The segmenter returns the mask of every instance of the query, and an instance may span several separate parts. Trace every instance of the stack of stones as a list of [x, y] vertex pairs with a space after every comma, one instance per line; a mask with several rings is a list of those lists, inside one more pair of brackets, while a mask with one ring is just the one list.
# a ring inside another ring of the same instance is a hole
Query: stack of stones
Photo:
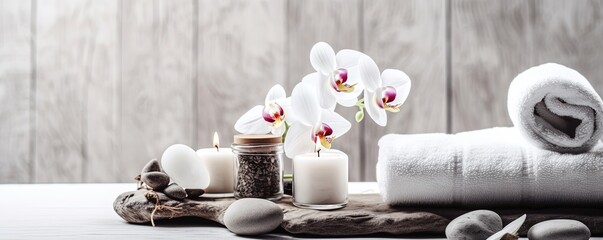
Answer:
[[[503, 229], [503, 224], [500, 216], [495, 212], [487, 210], [477, 210], [465, 214], [458, 217], [449, 223], [445, 231], [447, 239], [452, 240], [482, 240], [487, 239], [494, 234]], [[589, 228], [581, 222], [575, 220], [565, 219], [559, 219], [555, 220], [550, 220], [539, 223], [530, 228], [527, 235], [529, 240], [588, 240], [591, 235]], [[499, 240], [515, 240], [519, 238], [516, 234], [506, 234]]]
[[163, 193], [169, 197], [176, 200], [182, 200], [186, 198], [196, 198], [200, 196], [205, 192], [201, 189], [185, 189], [181, 187], [175, 183], [170, 183], [170, 178], [161, 168], [159, 161], [153, 159], [145, 165], [141, 172], [140, 179], [142, 183], [139, 189], [142, 188], [151, 189], [154, 191]]

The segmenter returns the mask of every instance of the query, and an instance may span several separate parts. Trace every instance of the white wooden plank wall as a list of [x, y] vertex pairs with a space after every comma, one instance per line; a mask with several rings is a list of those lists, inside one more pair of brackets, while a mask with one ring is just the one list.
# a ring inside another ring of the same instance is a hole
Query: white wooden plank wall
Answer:
[[[350, 155], [350, 181], [374, 180], [379, 138], [388, 133], [456, 132], [510, 124], [506, 111], [507, 85], [517, 73], [533, 65], [552, 61], [567, 65], [583, 73], [599, 91], [603, 91], [603, 40], [603, 0], [520, 0], [485, 2], [477, 0], [251, 0], [102, 1], [84, 0], [0, 0], [0, 183], [107, 182], [129, 182], [149, 159], [158, 158], [166, 147], [174, 143], [183, 143], [197, 148], [210, 146], [213, 131], [219, 132], [224, 148], [232, 144], [233, 126], [238, 117], [254, 105], [261, 104], [269, 87], [278, 83], [286, 87], [288, 93], [301, 78], [312, 70], [308, 57], [310, 47], [317, 41], [328, 41], [336, 50], [346, 48], [358, 49], [372, 56], [382, 69], [395, 68], [405, 71], [413, 80], [411, 95], [399, 114], [388, 113], [388, 127], [376, 126], [368, 116], [335, 144]], [[355, 110], [341, 107], [337, 110], [353, 122]]]

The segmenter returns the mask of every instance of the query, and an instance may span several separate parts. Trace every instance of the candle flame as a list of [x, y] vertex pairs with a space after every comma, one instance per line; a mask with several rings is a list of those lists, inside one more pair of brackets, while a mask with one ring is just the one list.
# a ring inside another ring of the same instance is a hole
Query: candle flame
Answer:
[[219, 149], [219, 137], [217, 132], [214, 132], [213, 142], [213, 146], [218, 149]]

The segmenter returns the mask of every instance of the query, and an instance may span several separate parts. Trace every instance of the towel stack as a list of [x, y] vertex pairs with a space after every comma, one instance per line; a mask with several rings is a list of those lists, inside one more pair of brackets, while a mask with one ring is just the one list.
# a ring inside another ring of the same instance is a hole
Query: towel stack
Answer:
[[599, 142], [603, 129], [603, 102], [588, 81], [576, 71], [558, 64], [550, 63], [531, 68], [520, 74], [511, 83], [508, 99], [508, 110], [515, 127], [487, 129], [450, 135], [446, 134], [386, 135], [379, 142], [380, 149], [377, 167], [377, 178], [384, 201], [391, 205], [417, 205], [502, 206], [572, 206], [599, 205], [603, 203], [603, 144]]

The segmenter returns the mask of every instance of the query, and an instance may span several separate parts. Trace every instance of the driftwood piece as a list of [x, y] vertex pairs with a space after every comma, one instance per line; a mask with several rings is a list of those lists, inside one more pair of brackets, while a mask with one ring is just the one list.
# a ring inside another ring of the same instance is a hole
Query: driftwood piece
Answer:
[[[339, 236], [361, 235], [377, 233], [405, 234], [414, 233], [430, 233], [443, 235], [445, 228], [449, 221], [474, 209], [422, 208], [401, 208], [389, 206], [382, 202], [380, 196], [376, 194], [363, 194], [361, 195], [350, 195], [348, 206], [343, 209], [331, 211], [321, 211], [298, 208], [292, 205], [290, 197], [286, 197], [277, 203], [284, 210], [284, 220], [281, 227], [288, 232], [295, 234], [305, 234]], [[522, 209], [492, 209], [500, 214], [505, 225], [525, 213], [528, 214], [525, 224], [519, 231], [520, 235], [525, 236], [528, 229], [533, 225], [544, 220], [564, 218], [579, 220], [588, 226], [594, 236], [603, 234], [603, 209], [534, 209], [530, 210]], [[211, 199], [206, 198], [186, 199], [182, 201], [174, 200], [157, 191], [161, 205], [166, 207], [155, 211], [154, 220], [184, 217], [198, 217], [214, 221], [223, 224], [223, 215], [225, 210], [234, 200], [233, 198]], [[147, 190], [143, 189], [135, 191], [126, 192], [118, 196], [114, 203], [114, 210], [125, 220], [132, 223], [147, 223], [151, 221], [151, 214], [156, 206], [155, 201], [146, 199]]]

